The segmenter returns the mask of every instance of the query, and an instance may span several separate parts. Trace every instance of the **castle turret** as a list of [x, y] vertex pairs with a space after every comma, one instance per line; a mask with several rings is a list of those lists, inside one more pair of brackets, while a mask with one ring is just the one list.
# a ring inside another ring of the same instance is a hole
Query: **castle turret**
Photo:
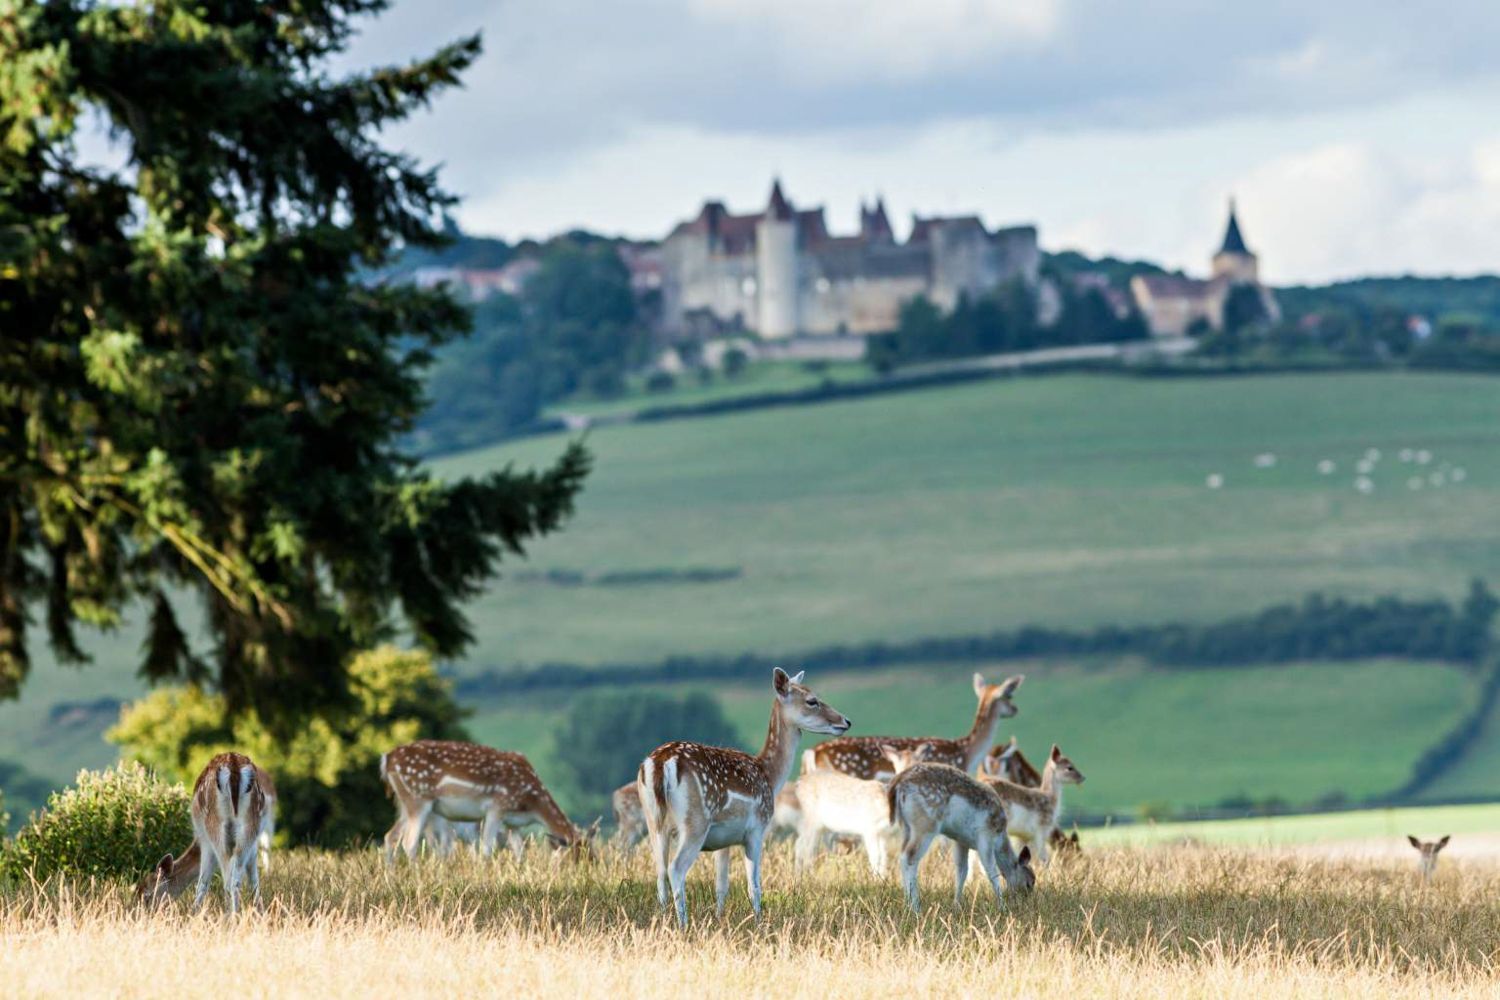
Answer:
[[764, 337], [788, 337], [798, 332], [797, 241], [796, 217], [777, 180], [773, 185], [767, 209], [756, 227], [758, 318], [758, 332]]
[[1229, 218], [1222, 246], [1212, 259], [1212, 270], [1215, 278], [1225, 277], [1235, 284], [1258, 284], [1258, 260], [1245, 244], [1238, 224], [1233, 198], [1229, 206]]

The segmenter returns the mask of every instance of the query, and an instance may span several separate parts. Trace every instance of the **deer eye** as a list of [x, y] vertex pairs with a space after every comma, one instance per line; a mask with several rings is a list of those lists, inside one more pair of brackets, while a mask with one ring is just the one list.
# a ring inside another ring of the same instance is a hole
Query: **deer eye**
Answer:
[[809, 697], [806, 701], [806, 705], [809, 707], [815, 708], [819, 706], [818, 700], [814, 697]]

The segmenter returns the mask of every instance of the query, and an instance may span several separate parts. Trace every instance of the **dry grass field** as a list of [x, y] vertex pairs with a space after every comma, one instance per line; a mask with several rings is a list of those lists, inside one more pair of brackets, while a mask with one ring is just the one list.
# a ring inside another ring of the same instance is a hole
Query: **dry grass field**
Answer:
[[647, 857], [606, 852], [591, 866], [560, 865], [539, 849], [524, 861], [460, 859], [384, 870], [373, 851], [351, 856], [296, 851], [277, 855], [264, 907], [232, 922], [215, 902], [196, 915], [185, 905], [146, 913], [116, 886], [13, 887], [0, 893], [0, 982], [9, 996], [426, 996], [430, 995], [709, 996], [1015, 996], [1328, 997], [1493, 995], [1500, 991], [1500, 868], [1488, 861], [1445, 864], [1431, 887], [1420, 888], [1409, 862], [1339, 861], [1220, 848], [1102, 849], [1044, 872], [1037, 892], [1000, 910], [973, 882], [961, 910], [951, 904], [951, 870], [938, 850], [924, 867], [924, 916], [908, 915], [894, 881], [876, 882], [853, 854], [827, 859], [811, 877], [795, 879], [785, 844], [769, 857], [765, 920], [753, 924], [738, 872], [726, 919], [712, 916], [711, 866], [700, 863], [690, 887], [693, 927], [681, 934], [657, 912]]

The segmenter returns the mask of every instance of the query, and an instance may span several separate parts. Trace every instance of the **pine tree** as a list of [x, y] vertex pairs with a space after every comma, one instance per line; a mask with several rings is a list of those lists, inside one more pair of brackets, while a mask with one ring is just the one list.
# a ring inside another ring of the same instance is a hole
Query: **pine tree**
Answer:
[[[343, 698], [349, 654], [402, 629], [440, 657], [460, 653], [472, 636], [459, 605], [495, 574], [502, 555], [561, 525], [587, 470], [587, 455], [575, 446], [551, 469], [442, 483], [425, 472], [401, 446], [423, 404], [422, 374], [434, 348], [467, 331], [467, 313], [443, 294], [367, 280], [399, 247], [437, 245], [447, 197], [431, 171], [378, 145], [378, 130], [424, 106], [479, 55], [477, 36], [404, 66], [340, 76], [330, 67], [359, 20], [385, 8], [385, 0], [154, 0], [133, 4], [69, 0], [0, 0], [0, 695], [15, 696], [28, 670], [27, 631], [36, 615], [60, 659], [82, 661], [75, 626], [112, 626], [134, 606], [150, 615], [141, 671], [150, 680], [177, 678], [216, 686], [231, 705], [277, 718]], [[75, 146], [80, 123], [102, 123], [126, 161], [116, 168], [90, 164]], [[178, 619], [178, 604], [195, 594], [202, 600], [210, 648], [195, 648]]]

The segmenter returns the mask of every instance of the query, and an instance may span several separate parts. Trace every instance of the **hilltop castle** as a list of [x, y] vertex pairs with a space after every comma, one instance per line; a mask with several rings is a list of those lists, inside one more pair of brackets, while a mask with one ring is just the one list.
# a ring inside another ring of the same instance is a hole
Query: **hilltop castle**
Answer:
[[882, 200], [861, 208], [858, 233], [834, 237], [825, 224], [822, 207], [798, 209], [786, 197], [777, 181], [763, 212], [731, 215], [720, 201], [707, 201], [695, 219], [677, 225], [661, 245], [661, 325], [676, 334], [709, 334], [745, 328], [770, 339], [804, 335], [866, 334], [894, 329], [902, 303], [921, 295], [950, 310], [964, 294], [977, 295], [1013, 279], [1035, 285], [1040, 259], [1035, 226], [1020, 226], [988, 231], [977, 216], [916, 218], [905, 242], [896, 241]]
[[1280, 317], [1279, 307], [1271, 290], [1259, 282], [1258, 259], [1248, 248], [1242, 236], [1232, 199], [1227, 227], [1221, 247], [1211, 260], [1212, 277], [1206, 280], [1164, 274], [1138, 275], [1131, 280], [1131, 295], [1154, 336], [1180, 336], [1188, 334], [1195, 326], [1205, 326], [1216, 331], [1223, 328], [1225, 307], [1232, 289], [1246, 285], [1258, 290], [1265, 316], [1274, 321]]

